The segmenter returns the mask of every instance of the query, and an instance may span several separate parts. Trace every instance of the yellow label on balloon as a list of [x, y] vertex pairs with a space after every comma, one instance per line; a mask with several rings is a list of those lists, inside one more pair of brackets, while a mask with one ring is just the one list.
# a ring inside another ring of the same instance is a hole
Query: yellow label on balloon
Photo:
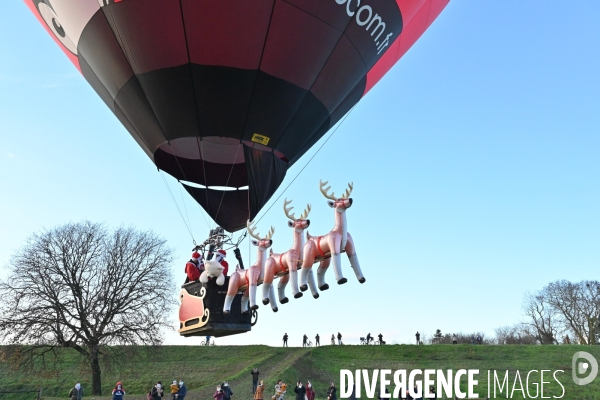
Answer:
[[256, 133], [254, 133], [251, 140], [253, 142], [258, 143], [262, 145], [268, 145], [270, 138], [266, 136]]

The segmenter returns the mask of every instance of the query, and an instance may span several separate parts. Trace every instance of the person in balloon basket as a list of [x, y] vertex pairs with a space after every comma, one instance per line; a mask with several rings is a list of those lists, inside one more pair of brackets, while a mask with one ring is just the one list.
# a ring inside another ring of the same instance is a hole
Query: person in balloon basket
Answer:
[[164, 395], [164, 390], [160, 381], [158, 381], [152, 389], [151, 393], [152, 399], [153, 400], [161, 400]]
[[223, 266], [223, 275], [227, 277], [228, 271], [228, 263], [225, 259], [226, 255], [226, 251], [222, 249], [219, 249], [215, 254], [215, 260]]
[[70, 390], [69, 396], [71, 400], [81, 400], [83, 396], [83, 389], [80, 383], [81, 382], [77, 382], [75, 386]]
[[126, 394], [125, 390], [124, 390], [121, 382], [117, 382], [115, 387], [112, 391], [112, 400], [123, 400], [124, 395]]
[[194, 251], [190, 260], [186, 264], [185, 268], [185, 272], [187, 276], [185, 283], [196, 281], [199, 279], [201, 274], [204, 270], [204, 264], [203, 259], [201, 254], [196, 251]]
[[264, 396], [264, 383], [262, 379], [258, 385], [257, 385], [255, 390], [254, 391], [254, 400], [263, 400]]
[[233, 395], [234, 394], [227, 381], [225, 381], [221, 386], [223, 390], [223, 400], [231, 400], [231, 398]]
[[301, 381], [298, 381], [295, 388], [294, 387], [294, 391], [296, 394], [296, 400], [305, 400], [306, 393], [306, 389], [303, 385]]

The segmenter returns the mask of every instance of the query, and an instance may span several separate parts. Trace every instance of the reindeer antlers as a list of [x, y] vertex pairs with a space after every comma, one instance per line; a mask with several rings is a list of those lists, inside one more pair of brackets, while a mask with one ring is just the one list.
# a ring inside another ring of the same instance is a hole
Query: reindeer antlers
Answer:
[[288, 208], [285, 207], [290, 204], [291, 204], [293, 200], [288, 201], [287, 198], [284, 201], [284, 207], [283, 205], [285, 215], [290, 219], [290, 220], [295, 221], [295, 213], [290, 213], [293, 208], [294, 208], [293, 206]]
[[349, 197], [353, 189], [353, 182], [349, 182], [351, 183], [348, 183], [348, 187], [345, 192], [345, 194], [341, 197], [344, 199], [350, 198]]
[[[294, 207], [293, 206], [288, 208], [286, 206], [292, 203], [292, 200], [288, 201], [287, 198], [284, 201], [284, 206], [283, 206], [285, 214], [290, 220], [295, 221], [296, 221], [295, 214], [296, 213], [291, 213], [291, 211]], [[299, 218], [300, 219], [306, 219], [308, 216], [311, 210], [311, 206], [309, 203], [304, 211]]]
[[[328, 192], [331, 187], [332, 186], [327, 186], [325, 189], [324, 186], [328, 184], [328, 181], [322, 182], [324, 181], [320, 181], [320, 190], [323, 195], [327, 198], [331, 200], [336, 201], [338, 200], [333, 192], [329, 196]], [[341, 199], [348, 199], [353, 189], [353, 182], [349, 183], [344, 195], [342, 195]]]
[[307, 218], [311, 210], [311, 205], [309, 204], [307, 204], [307, 208], [305, 209], [303, 214], [300, 217], [300, 219], [304, 219], [303, 220]]
[[[256, 226], [252, 226], [254, 223], [254, 221], [249, 221], [248, 219], [247, 224], [248, 233], [251, 235], [250, 236], [257, 240], [262, 240], [264, 239], [260, 237], [260, 234], [255, 232], [256, 228]], [[274, 233], [274, 227], [271, 227], [271, 228], [264, 240], [270, 240], [272, 237]]]
[[337, 201], [337, 199], [334, 194], [333, 191], [330, 196], [328, 193], [328, 192], [331, 187], [331, 186], [324, 188], [324, 186], [328, 184], [328, 181], [322, 182], [324, 181], [320, 181], [320, 190], [323, 195], [327, 198], [334, 201]]

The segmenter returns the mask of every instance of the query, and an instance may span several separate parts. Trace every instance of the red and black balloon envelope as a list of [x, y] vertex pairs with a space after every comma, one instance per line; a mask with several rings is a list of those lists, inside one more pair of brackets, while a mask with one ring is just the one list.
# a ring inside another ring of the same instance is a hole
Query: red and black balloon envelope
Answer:
[[248, 219], [253, 219], [283, 181], [287, 170], [357, 103], [408, 50], [438, 16], [450, 0], [25, 0], [28, 6], [93, 88], [159, 169], [178, 179], [189, 193], [219, 225], [232, 232], [244, 228]]

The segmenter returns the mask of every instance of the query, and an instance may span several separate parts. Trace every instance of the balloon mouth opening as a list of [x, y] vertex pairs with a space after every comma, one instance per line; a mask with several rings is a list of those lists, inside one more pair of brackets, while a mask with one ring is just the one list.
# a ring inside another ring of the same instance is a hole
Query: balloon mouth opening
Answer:
[[228, 191], [245, 190], [249, 190], [249, 186], [247, 185], [239, 187], [225, 186], [221, 186], [215, 185], [211, 186], [207, 186], [193, 182], [182, 180], [180, 180], [180, 184], [181, 183], [188, 186], [201, 189], [208, 189], [222, 191]]

